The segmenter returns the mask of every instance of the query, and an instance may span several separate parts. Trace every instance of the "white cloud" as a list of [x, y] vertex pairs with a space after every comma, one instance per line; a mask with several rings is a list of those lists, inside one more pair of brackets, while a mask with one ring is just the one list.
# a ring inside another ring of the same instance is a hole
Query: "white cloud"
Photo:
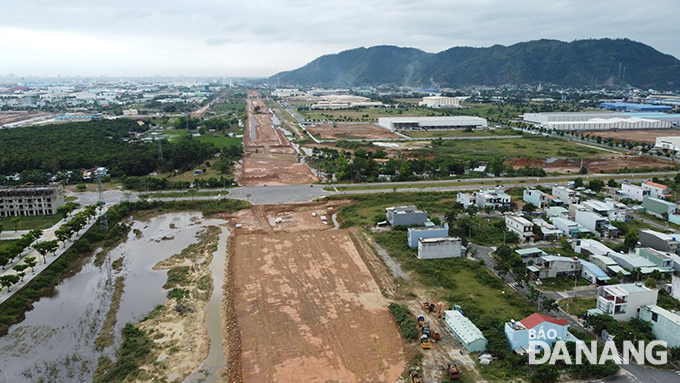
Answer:
[[246, 2], [207, 0], [192, 2], [173, 0], [123, 0], [115, 1], [55, 0], [48, 2], [34, 0], [6, 1], [0, 14], [0, 51], [6, 53], [0, 63], [0, 73], [47, 75], [154, 75], [223, 75], [266, 76], [301, 66], [321, 55], [357, 47], [388, 44], [416, 47], [433, 53], [456, 45], [487, 46], [547, 38], [566, 40], [606, 37], [626, 37], [648, 44], [665, 53], [680, 56], [680, 47], [676, 42], [680, 27], [670, 15], [680, 12], [680, 3], [671, 0], [643, 3], [636, 0], [559, 0], [549, 1], [527, 0], [432, 0], [410, 1], [352, 0], [320, 2], [313, 0], [254, 0]]

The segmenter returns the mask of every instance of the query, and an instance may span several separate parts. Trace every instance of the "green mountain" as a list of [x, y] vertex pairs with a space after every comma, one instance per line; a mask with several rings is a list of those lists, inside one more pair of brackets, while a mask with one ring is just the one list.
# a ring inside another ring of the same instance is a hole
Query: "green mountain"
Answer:
[[389, 84], [398, 85], [455, 87], [469, 85], [535, 84], [541, 83], [568, 86], [599, 86], [612, 79], [616, 83], [626, 83], [643, 89], [650, 88], [663, 90], [680, 88], [680, 60], [668, 54], [664, 54], [645, 44], [626, 39], [593, 39], [568, 42], [553, 40], [542, 40], [519, 43], [509, 46], [496, 45], [484, 48], [456, 47], [434, 54], [411, 48], [388, 46], [363, 47], [320, 57], [299, 69], [278, 73], [269, 79], [282, 83], [309, 86], [355, 86]]

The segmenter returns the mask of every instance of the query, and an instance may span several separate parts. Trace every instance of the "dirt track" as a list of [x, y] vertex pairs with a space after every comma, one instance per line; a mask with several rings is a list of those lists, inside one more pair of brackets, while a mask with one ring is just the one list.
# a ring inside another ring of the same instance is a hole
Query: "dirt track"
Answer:
[[332, 231], [311, 231], [295, 233], [236, 235], [235, 240], [235, 252], [231, 270], [236, 288], [234, 304], [241, 334], [241, 356], [242, 374], [245, 382], [322, 382], [395, 381], [403, 371], [405, 364], [401, 336], [387, 308], [387, 303], [346, 230]]
[[248, 117], [243, 139], [243, 144], [246, 155], [236, 173], [238, 182], [244, 186], [281, 185], [314, 183], [318, 181], [307, 165], [300, 163], [295, 150], [283, 133], [273, 127], [271, 117], [268, 113], [268, 108], [262, 100], [257, 97], [257, 92], [248, 91], [247, 108]]
[[[591, 173], [598, 172], [601, 170], [607, 172], [620, 170], [625, 168], [634, 169], [645, 167], [657, 167], [672, 166], [673, 162], [663, 161], [653, 158], [641, 156], [633, 156], [619, 155], [611, 153], [604, 153], [600, 157], [592, 159], [584, 159], [583, 164]], [[580, 161], [573, 159], [568, 159], [562, 158], [548, 162], [544, 159], [528, 158], [517, 158], [510, 161], [513, 168], [523, 168], [524, 166], [541, 167], [547, 172], [551, 172], [568, 173], [566, 172], [578, 173], [581, 165]]]
[[397, 138], [401, 138], [400, 136], [380, 127], [370, 124], [339, 124], [335, 127], [325, 124], [327, 125], [316, 125], [305, 128], [312, 134], [315, 135], [320, 134], [320, 138], [325, 140], [330, 139], [330, 140], [353, 139], [376, 139]]

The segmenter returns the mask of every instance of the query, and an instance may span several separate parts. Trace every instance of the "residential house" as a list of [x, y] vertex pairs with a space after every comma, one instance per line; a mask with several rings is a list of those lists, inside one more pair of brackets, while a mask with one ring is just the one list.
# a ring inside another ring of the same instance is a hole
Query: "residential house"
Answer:
[[530, 221], [520, 216], [507, 215], [505, 218], [506, 229], [513, 232], [517, 234], [522, 242], [530, 241], [533, 237], [533, 223]]
[[542, 239], [546, 239], [550, 237], [560, 237], [563, 235], [562, 231], [552, 224], [542, 219], [537, 218], [533, 220], [533, 224], [539, 227], [543, 235]]
[[469, 352], [485, 352], [488, 341], [483, 335], [481, 330], [458, 310], [446, 310], [445, 313], [444, 321], [447, 327]]
[[625, 204], [623, 211], [619, 208], [616, 209], [611, 205], [607, 203], [596, 200], [589, 200], [580, 204], [587, 210], [598, 214], [612, 221], [624, 222], [626, 219], [626, 215]]
[[398, 226], [424, 225], [428, 218], [428, 211], [420, 210], [414, 205], [407, 205], [405, 206], [395, 206], [386, 208], [386, 216], [387, 220], [393, 227]]
[[616, 201], [610, 198], [606, 198], [604, 202], [606, 204], [612, 209], [609, 217], [611, 221], [622, 222], [626, 221], [627, 211], [628, 209], [626, 205]]
[[658, 340], [666, 341], [668, 349], [680, 346], [680, 315], [674, 312], [669, 311], [654, 304], [640, 307], [639, 315], [639, 319], [650, 323], [652, 328], [652, 332]]
[[557, 217], [561, 218], [568, 219], [569, 213], [568, 209], [565, 208], [560, 206], [550, 206], [547, 212], [547, 216], [550, 218]]
[[473, 193], [466, 193], [458, 192], [457, 197], [457, 202], [463, 205], [463, 207], [467, 209], [471, 204], [476, 204], [475, 194]]
[[660, 251], [676, 253], [680, 250], [680, 242], [677, 240], [680, 239], [680, 234], [669, 234], [663, 233], [649, 229], [639, 229], [639, 242], [644, 247], [650, 247]]
[[583, 226], [592, 232], [607, 237], [611, 237], [618, 234], [618, 229], [609, 222], [609, 220], [596, 213], [585, 210], [579, 210], [575, 212], [575, 222]]
[[650, 261], [655, 264], [658, 268], [666, 271], [670, 271], [674, 270], [674, 260], [671, 254], [664, 252], [656, 250], [652, 248], [645, 247], [645, 248], [635, 248], [635, 254], [640, 257], [644, 258]]
[[671, 290], [670, 289], [671, 296], [677, 300], [680, 300], [680, 277], [679, 277], [674, 274], [672, 277]]
[[527, 262], [530, 260], [534, 261], [533, 260], [537, 258], [548, 254], [546, 253], [542, 250], [535, 247], [534, 247], [529, 248], [517, 249], [514, 251], [521, 257], [523, 261]]
[[596, 255], [602, 255], [606, 256], [611, 253], [614, 253], [615, 251], [609, 248], [600, 242], [596, 240], [590, 239], [578, 239], [571, 242], [571, 246], [574, 251], [580, 254], [585, 256]]
[[676, 213], [676, 205], [674, 202], [670, 202], [660, 199], [649, 197], [644, 197], [642, 205], [645, 209], [647, 213], [666, 219], [670, 215]]
[[576, 196], [576, 192], [573, 190], [563, 186], [553, 186], [551, 194], [563, 202], [566, 207], [572, 204], [576, 204], [579, 202], [579, 198]]
[[525, 189], [523, 193], [523, 199], [526, 203], [530, 203], [540, 209], [543, 209], [548, 206], [547, 198], [548, 194], [536, 189]]
[[643, 274], [648, 274], [656, 270], [660, 270], [658, 271], [663, 272], [666, 270], [661, 269], [653, 262], [648, 259], [635, 254], [612, 253], [608, 256], [615, 260], [618, 265], [631, 271], [638, 270]]
[[[599, 255], [593, 254], [589, 256], [589, 260], [597, 266], [602, 270], [606, 271], [609, 276], [612, 277], [622, 277], [625, 279], [632, 274], [616, 263], [616, 261], [608, 256], [604, 255]], [[620, 278], [620, 282], [622, 279]]]
[[523, 355], [530, 350], [529, 345], [530, 338], [528, 331], [534, 329], [537, 333], [541, 332], [546, 334], [549, 332], [555, 334], [554, 338], [540, 339], [545, 342], [551, 347], [556, 340], [570, 340], [574, 337], [568, 331], [569, 325], [567, 319], [560, 319], [552, 318], [540, 313], [535, 313], [519, 321], [512, 320], [505, 323], [505, 334], [512, 351], [519, 355]]
[[421, 238], [436, 238], [447, 237], [449, 234], [449, 226], [446, 222], [443, 227], [412, 227], [408, 228], [407, 233], [408, 242], [409, 246], [414, 248], [418, 246], [418, 240]]
[[573, 221], [564, 218], [554, 217], [553, 216], [552, 221], [553, 225], [559, 229], [567, 238], [578, 238], [582, 232], [579, 224]]
[[602, 286], [598, 288], [597, 305], [595, 313], [602, 313], [607, 314], [620, 321], [627, 321], [637, 317], [639, 308], [646, 305], [655, 305], [657, 301], [658, 290], [648, 288], [640, 284], [620, 284], [618, 285]]
[[643, 201], [644, 197], [650, 196], [650, 190], [646, 189], [641, 186], [634, 185], [629, 183], [623, 183], [621, 186], [622, 193], [622, 197], [631, 199], [637, 201]]
[[488, 206], [492, 206], [493, 210], [498, 210], [503, 207], [509, 207], [511, 200], [511, 196], [506, 193], [503, 188], [495, 188], [497, 189], [481, 190], [475, 193], [476, 200], [477, 206], [483, 209]]
[[642, 188], [650, 191], [649, 196], [654, 198], [663, 199], [671, 198], [672, 196], [670, 190], [668, 186], [650, 181], [642, 183]]
[[574, 258], [550, 255], [547, 255], [537, 258], [533, 265], [527, 266], [531, 277], [541, 279], [575, 275], [579, 275], [581, 271], [581, 265], [578, 258]]
[[607, 283], [611, 278], [601, 269], [593, 263], [580, 259], [579, 261], [581, 264], [581, 277], [582, 277], [592, 283], [598, 285]]
[[446, 258], [461, 257], [464, 255], [462, 251], [462, 240], [457, 237], [445, 237], [441, 238], [420, 238], [418, 241], [418, 248], [417, 259], [437, 259]]

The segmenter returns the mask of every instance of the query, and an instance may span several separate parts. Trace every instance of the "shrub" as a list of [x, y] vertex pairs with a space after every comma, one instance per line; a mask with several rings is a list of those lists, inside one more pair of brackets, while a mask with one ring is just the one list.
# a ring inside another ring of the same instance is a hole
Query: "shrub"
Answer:
[[395, 303], [390, 303], [389, 308], [393, 315], [399, 327], [401, 332], [405, 339], [410, 340], [414, 340], [418, 339], [418, 331], [416, 327], [416, 323], [407, 307], [407, 306]]

